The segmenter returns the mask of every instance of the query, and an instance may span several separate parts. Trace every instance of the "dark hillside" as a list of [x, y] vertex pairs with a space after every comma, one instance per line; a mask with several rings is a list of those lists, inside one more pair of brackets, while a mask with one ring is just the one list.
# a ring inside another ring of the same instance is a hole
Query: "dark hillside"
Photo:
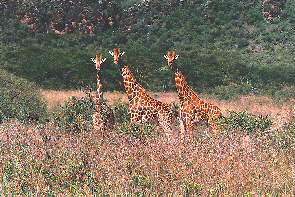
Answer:
[[[128, 62], [141, 82], [150, 90], [168, 90], [174, 88], [171, 71], [161, 71], [161, 65], [165, 64], [163, 56], [167, 49], [177, 49], [180, 55], [179, 63], [193, 86], [200, 91], [211, 89], [217, 86], [235, 84], [247, 87], [250, 91], [267, 87], [279, 87], [283, 85], [294, 86], [295, 66], [295, 33], [295, 5], [293, 1], [270, 1], [264, 4], [260, 1], [247, 0], [209, 1], [179, 1], [173, 0], [167, 1], [159, 0], [136, 4], [132, 1], [63, 1], [6, 1], [0, 4], [2, 11], [1, 31], [0, 60], [5, 69], [16, 74], [38, 83], [45, 88], [64, 89], [78, 88], [85, 84], [94, 84], [95, 80], [94, 66], [89, 60], [97, 50], [102, 50], [111, 62], [111, 58], [106, 51], [117, 46], [122, 47], [126, 52]], [[109, 67], [104, 69], [104, 76], [109, 90], [120, 89], [118, 68], [109, 63]], [[269, 8], [270, 2], [275, 6]], [[75, 2], [70, 4], [66, 2]], [[276, 8], [275, 10], [266, 10]]]

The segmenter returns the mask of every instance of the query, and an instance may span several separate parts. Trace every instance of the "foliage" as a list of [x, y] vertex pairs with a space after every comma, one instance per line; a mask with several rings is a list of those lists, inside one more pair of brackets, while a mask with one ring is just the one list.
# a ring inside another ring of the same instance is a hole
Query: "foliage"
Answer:
[[122, 101], [119, 100], [115, 102], [112, 108], [113, 108], [115, 118], [116, 122], [116, 123], [121, 124], [125, 123], [130, 122], [130, 119], [128, 111], [128, 104], [122, 102]]
[[119, 131], [122, 133], [130, 135], [134, 137], [142, 139], [143, 138], [153, 136], [158, 134], [156, 129], [156, 125], [152, 124], [147, 124], [149, 123], [143, 124], [139, 124], [127, 122], [122, 123], [124, 124], [119, 125]]
[[276, 101], [280, 103], [282, 103], [294, 98], [295, 98], [295, 86], [288, 86], [280, 85], [282, 86], [274, 87], [266, 87], [264, 91], [263, 92], [264, 94], [269, 95]]
[[283, 131], [279, 130], [278, 130], [274, 132], [274, 137], [275, 141], [274, 144], [277, 144], [280, 148], [288, 150], [286, 149], [290, 148], [295, 147], [295, 118], [293, 118], [289, 123], [284, 126]]
[[[1, 148], [4, 152], [0, 156], [3, 159], [1, 175], [2, 194], [7, 195], [40, 195], [44, 196], [49, 195], [55, 195], [60, 192], [65, 191], [69, 191], [73, 194], [85, 194], [85, 186], [94, 193], [100, 192], [100, 186], [94, 178], [92, 173], [86, 168], [82, 155], [72, 151], [67, 151], [61, 147], [54, 147], [54, 150], [45, 148], [44, 137], [40, 135], [40, 130], [32, 129], [18, 123], [11, 122], [5, 126], [1, 125], [1, 131], [2, 133], [10, 131], [13, 124], [14, 129], [17, 133], [12, 135], [10, 139], [11, 141], [2, 139]], [[51, 139], [48, 135], [46, 142]]]
[[152, 184], [150, 179], [148, 177], [140, 175], [135, 175], [137, 176], [133, 176], [133, 179], [132, 177], [134, 185], [141, 188], [151, 188], [151, 184]]
[[[53, 122], [59, 126], [61, 130], [72, 133], [90, 132], [93, 128], [92, 116], [95, 109], [95, 104], [91, 96], [88, 96], [80, 98], [74, 97], [70, 97], [63, 105], [58, 107], [53, 113], [52, 118]], [[132, 136], [139, 137], [147, 136], [152, 134], [156, 126], [147, 124], [142, 125], [132, 124], [130, 122], [130, 118], [128, 112], [128, 105], [118, 100], [111, 108], [114, 114], [116, 124], [120, 129], [120, 131], [126, 134], [131, 134]], [[102, 116], [104, 121], [109, 117], [108, 114], [109, 112], [106, 107], [106, 102], [103, 102], [102, 111]]]
[[209, 90], [210, 95], [211, 95], [219, 99], [227, 100], [232, 99], [234, 99], [241, 95], [246, 95], [252, 93], [256, 93], [255, 90], [255, 88], [249, 83], [241, 83], [240, 85], [236, 84], [224, 85], [218, 86], [213, 89], [210, 92]]
[[89, 131], [93, 129], [92, 120], [92, 115], [95, 109], [93, 100], [89, 97], [85, 97], [79, 98], [75, 97], [71, 97], [68, 101], [66, 101], [64, 105], [59, 107], [53, 114], [53, 121], [63, 130], [67, 132], [70, 132], [77, 133], [85, 131]]
[[193, 194], [196, 196], [200, 196], [202, 194], [200, 194], [203, 189], [203, 186], [201, 184], [197, 184], [192, 182], [187, 182], [189, 183], [185, 183], [183, 187], [184, 187], [185, 192], [185, 196], [189, 196]]
[[6, 119], [14, 118], [24, 122], [35, 121], [42, 121], [46, 119], [47, 115], [47, 107], [45, 102], [38, 93], [40, 93], [38, 87], [34, 84], [24, 79], [15, 76], [1, 69], [0, 70], [0, 85], [1, 83], [0, 90], [0, 122]]
[[[58, 107], [52, 114], [52, 119], [55, 124], [60, 127], [60, 130], [70, 133], [75, 133], [88, 132], [93, 129], [93, 123], [92, 116], [95, 109], [95, 104], [90, 96], [80, 98], [74, 97], [70, 97], [63, 105]], [[130, 123], [130, 118], [128, 112], [128, 105], [118, 100], [111, 108], [114, 114], [116, 124], [119, 132], [130, 135], [137, 138], [143, 138], [148, 136], [155, 135], [156, 127], [152, 124], [143, 124], [141, 125], [133, 123]], [[103, 109], [102, 114], [104, 121], [108, 116], [109, 111], [106, 110], [106, 103], [104, 101], [102, 109]]]
[[[0, 155], [1, 165], [0, 177], [3, 195], [26, 195], [55, 196], [59, 195], [88, 196], [118, 195], [133, 194], [152, 196], [157, 196], [162, 194], [190, 196], [227, 195], [233, 196], [246, 194], [253, 195], [283, 194], [292, 196], [294, 185], [293, 179], [294, 149], [294, 143], [287, 146], [277, 146], [277, 137], [272, 129], [259, 135], [255, 132], [245, 141], [245, 132], [238, 129], [234, 129], [214, 139], [209, 138], [198, 143], [186, 144], [185, 149], [169, 144], [163, 137], [148, 138], [144, 141], [114, 132], [102, 141], [92, 132], [83, 132], [75, 135], [62, 133], [51, 125], [27, 126], [18, 122], [6, 122], [0, 125], [1, 140], [0, 147], [2, 151]], [[282, 128], [281, 133], [285, 133], [287, 128], [294, 131], [294, 120], [288, 127]]]
[[124, 134], [127, 134], [136, 138], [140, 138], [140, 139], [153, 136], [157, 136], [158, 134], [158, 129], [155, 124], [149, 123], [141, 124], [131, 123], [130, 121], [130, 117], [128, 111], [128, 104], [121, 102], [123, 101], [117, 100], [112, 107], [117, 125], [118, 127], [118, 131]]
[[[171, 90], [175, 88], [171, 72], [160, 71], [161, 65], [166, 64], [162, 58], [167, 49], [177, 49], [180, 55], [178, 62], [180, 68], [188, 78], [189, 83], [198, 91], [204, 91], [225, 86], [236, 84], [244, 86], [246, 82], [262, 90], [268, 84], [277, 87], [283, 84], [290, 86], [294, 85], [294, 44], [295, 38], [293, 34], [294, 19], [294, 6], [289, 0], [283, 8], [283, 15], [270, 23], [263, 18], [260, 2], [251, 0], [243, 1], [239, 0], [219, 1], [187, 1], [163, 0], [138, 2], [133, 0], [125, 1], [108, 1], [96, 2], [83, 0], [76, 4], [72, 5], [77, 14], [73, 16], [67, 8], [71, 2], [57, 1], [24, 1], [25, 6], [10, 0], [9, 11], [2, 12], [3, 16], [0, 37], [2, 43], [0, 47], [0, 61], [4, 62], [4, 68], [18, 75], [23, 76], [47, 88], [69, 89], [80, 87], [82, 83], [95, 85], [95, 68], [89, 60], [94, 54], [96, 50], [102, 51], [108, 58], [108, 66], [103, 69], [104, 87], [111, 90], [123, 90], [122, 85], [118, 82], [120, 78], [120, 70], [111, 64], [111, 59], [106, 52], [116, 46], [121, 47], [126, 51], [128, 63], [138, 79], [149, 90]], [[83, 17], [87, 19], [87, 23], [95, 25], [94, 34], [77, 33], [81, 30], [66, 33], [62, 35], [55, 35], [52, 30], [47, 31], [45, 26], [49, 22], [41, 22], [45, 20], [53, 20], [54, 26], [61, 31], [72, 18], [77, 22], [82, 24]], [[32, 32], [28, 26], [18, 23], [22, 15], [33, 10], [40, 10], [33, 16], [41, 27]], [[240, 92], [239, 88], [233, 87], [233, 94]], [[101, 22], [95, 22], [97, 17], [101, 14]], [[50, 4], [47, 9], [43, 4]], [[113, 25], [108, 24], [112, 19]]]
[[267, 116], [256, 116], [244, 111], [245, 112], [237, 112], [231, 111], [227, 117], [222, 117], [219, 121], [219, 125], [224, 129], [228, 131], [229, 130], [233, 130], [238, 129], [243, 131], [247, 133], [247, 134], [256, 133], [262, 133], [271, 127], [272, 123], [272, 120]]

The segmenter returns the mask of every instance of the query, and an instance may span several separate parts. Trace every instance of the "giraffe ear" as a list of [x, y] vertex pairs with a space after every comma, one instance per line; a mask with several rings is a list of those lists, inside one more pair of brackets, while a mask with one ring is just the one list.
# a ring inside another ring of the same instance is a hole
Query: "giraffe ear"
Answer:
[[114, 56], [114, 52], [113, 51], [109, 51], [109, 54], [112, 56]]
[[175, 60], [178, 59], [179, 55], [176, 55]]
[[96, 63], [96, 59], [95, 58], [91, 58], [91, 61], [94, 63]]
[[164, 55], [164, 58], [168, 60], [168, 59], [167, 55]]
[[106, 58], [105, 58], [101, 60], [102, 63], [106, 61]]
[[124, 50], [121, 54], [122, 57], [125, 53], [125, 52]]

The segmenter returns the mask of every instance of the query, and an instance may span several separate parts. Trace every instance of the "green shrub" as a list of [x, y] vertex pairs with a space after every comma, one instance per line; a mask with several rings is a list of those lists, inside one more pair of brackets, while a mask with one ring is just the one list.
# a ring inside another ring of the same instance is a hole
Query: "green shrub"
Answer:
[[92, 116], [95, 109], [94, 101], [89, 97], [84, 97], [80, 98], [74, 97], [70, 97], [68, 101], [66, 101], [64, 105], [60, 106], [53, 114], [53, 121], [62, 129], [67, 132], [78, 133], [84, 131], [88, 131], [92, 130], [93, 127], [92, 122]]
[[149, 136], [151, 136], [157, 134], [155, 131], [156, 131], [156, 126], [153, 124], [139, 124], [127, 122], [125, 122], [120, 125], [119, 126], [119, 131], [122, 133], [131, 135], [134, 137], [139, 138], [143, 138]]
[[1, 83], [0, 90], [0, 122], [6, 119], [16, 118], [17, 119], [24, 122], [33, 121], [41, 121], [46, 119], [47, 115], [47, 107], [45, 101], [41, 98], [39, 88], [34, 84], [24, 79], [15, 76], [1, 69], [0, 70], [0, 85]]
[[156, 126], [153, 124], [141, 124], [143, 125], [132, 123], [130, 121], [130, 117], [128, 111], [128, 105], [127, 103], [123, 103], [121, 100], [117, 100], [112, 107], [114, 113], [115, 119], [115, 121], [118, 126], [119, 133], [120, 132], [126, 134], [128, 134], [138, 138], [141, 138], [153, 135], [155, 134]]
[[257, 116], [250, 114], [246, 112], [235, 112], [231, 111], [228, 117], [222, 117], [219, 121], [219, 125], [224, 129], [228, 131], [237, 129], [246, 131], [248, 134], [260, 131], [261, 132], [265, 131], [266, 130], [271, 127], [272, 123], [271, 119], [267, 116]]
[[[64, 105], [58, 107], [53, 113], [52, 118], [55, 123], [62, 129], [67, 132], [75, 133], [79, 133], [85, 131], [89, 131], [93, 129], [93, 114], [95, 111], [95, 103], [91, 96], [88, 96], [80, 98], [75, 97], [71, 97], [66, 101]], [[129, 116], [128, 113], [128, 106], [121, 102], [117, 102], [112, 109], [115, 117], [115, 123], [121, 124], [122, 123], [128, 121]], [[106, 105], [106, 101], [104, 101], [102, 105], [102, 119], [105, 121], [110, 118], [109, 106]]]
[[[0, 22], [0, 43], [0, 60], [7, 70], [19, 74], [47, 88], [67, 89], [81, 87], [81, 80], [85, 83], [95, 83], [95, 68], [89, 60], [95, 50], [103, 50], [106, 55], [106, 50], [115, 46], [123, 47], [128, 55], [128, 63], [131, 69], [142, 84], [150, 90], [173, 90], [175, 86], [170, 73], [158, 72], [159, 64], [164, 63], [163, 56], [167, 49], [178, 49], [180, 56], [178, 62], [181, 70], [186, 75], [190, 85], [199, 91], [221, 85], [226, 85], [230, 82], [239, 84], [241, 80], [249, 80], [256, 85], [273, 83], [277, 85], [281, 84], [294, 85], [294, 44], [295, 37], [293, 33], [294, 21], [294, 6], [292, 1], [288, 1], [283, 9], [286, 15], [273, 23], [267, 23], [262, 14], [260, 1], [232, 1], [182, 1], [177, 3], [173, 0], [166, 1], [162, 0], [145, 2], [150, 6], [132, 6], [135, 0], [111, 4], [110, 6], [120, 6], [123, 12], [115, 12], [115, 16], [120, 18], [114, 26], [109, 26], [102, 23], [95, 24], [95, 36], [81, 34], [77, 32], [58, 36], [51, 32], [47, 33], [30, 33], [29, 28], [24, 25], [18, 25], [17, 17], [14, 13], [24, 12], [23, 4], [18, 3], [14, 4], [14, 9], [8, 7]], [[114, 66], [107, 66], [103, 71], [109, 83], [106, 87], [112, 90], [122, 90], [121, 86], [116, 79], [121, 76], [118, 68]], [[89, 9], [89, 21], [94, 16], [90, 8], [99, 6], [101, 11], [109, 14], [109, 6], [100, 7], [101, 3], [86, 1], [82, 4]], [[62, 9], [59, 23], [66, 20], [69, 13]], [[231, 94], [222, 94], [224, 89], [219, 87], [219, 95], [227, 97]], [[51, 6], [52, 10], [42, 10], [47, 14], [57, 9]], [[62, 8], [60, 1], [55, 3], [58, 8]], [[230, 93], [236, 94], [240, 90], [234, 90]], [[107, 59], [111, 64], [111, 57]], [[41, 6], [41, 10], [45, 7]]]
[[274, 133], [274, 138], [273, 138], [276, 144], [281, 148], [286, 149], [290, 148], [295, 147], [295, 118], [292, 118], [294, 119], [283, 128], [283, 131], [279, 130], [275, 132]]
[[132, 177], [133, 181], [133, 184], [138, 187], [143, 188], [151, 188], [152, 182], [149, 177], [141, 175], [137, 175]]
[[[9, 194], [13, 193], [21, 195], [28, 195], [36, 190], [35, 188], [31, 188], [30, 185], [32, 180], [27, 178], [31, 174], [36, 174], [40, 173], [40, 169], [41, 169], [40, 163], [36, 162], [31, 158], [30, 159], [31, 154], [24, 154], [15, 151], [15, 152], [11, 153], [15, 156], [12, 160], [7, 160], [3, 165], [3, 191], [5, 195], [9, 195]], [[18, 184], [20, 187], [15, 186]]]
[[184, 187], [185, 195], [186, 196], [192, 196], [190, 195], [195, 194], [194, 196], [201, 196], [201, 192], [204, 188], [205, 187], [201, 184], [199, 184], [192, 182], [185, 182], [183, 186]]
[[285, 102], [293, 98], [295, 98], [295, 86], [285, 86], [281, 87], [269, 87], [264, 90], [264, 93], [271, 96], [275, 101], [281, 103], [281, 102]]
[[130, 121], [130, 119], [128, 111], [128, 104], [124, 103], [120, 100], [119, 100], [115, 102], [113, 107], [112, 107], [113, 109], [116, 123], [121, 124], [125, 123]]
[[255, 93], [256, 90], [255, 89], [250, 83], [240, 83], [242, 84], [237, 84], [223, 85], [215, 87], [213, 90], [209, 91], [210, 94], [219, 99], [227, 100], [232, 99], [234, 99], [241, 95], [245, 95], [251, 93]]
[[216, 187], [214, 187], [209, 190], [210, 194], [210, 196], [218, 196], [223, 193], [223, 192], [226, 188], [226, 187], [225, 183], [221, 182], [219, 182], [214, 186]]

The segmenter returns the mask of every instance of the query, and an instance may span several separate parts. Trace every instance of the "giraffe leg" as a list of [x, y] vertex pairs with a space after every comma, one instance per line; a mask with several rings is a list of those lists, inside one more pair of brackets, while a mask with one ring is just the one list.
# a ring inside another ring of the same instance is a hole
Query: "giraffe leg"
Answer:
[[180, 143], [183, 144], [184, 142], [186, 130], [186, 123], [185, 116], [184, 114], [180, 112], [179, 117], [180, 124], [180, 128], [179, 137], [178, 135]]
[[214, 120], [215, 119], [211, 117], [208, 119], [208, 123], [214, 136], [218, 136], [219, 132], [219, 129], [217, 125]]
[[179, 134], [183, 136], [185, 133], [185, 125], [183, 120], [181, 119], [179, 120], [180, 126], [180, 130]]
[[97, 112], [94, 112], [92, 116], [93, 120], [93, 124], [94, 130], [98, 131], [102, 131], [104, 126], [103, 119], [102, 121], [101, 114]]
[[186, 123], [186, 143], [191, 143], [193, 140], [193, 125], [191, 120], [188, 120]]
[[169, 122], [169, 119], [164, 115], [159, 114], [159, 121], [158, 119], [159, 124], [164, 131], [168, 139], [168, 141], [172, 142], [174, 137], [173, 133], [173, 129], [171, 127], [171, 122]]
[[184, 143], [188, 143], [192, 141], [193, 139], [193, 125], [191, 119], [188, 115], [184, 115], [183, 117], [184, 131], [183, 135], [182, 138], [183, 136], [183, 141]]

